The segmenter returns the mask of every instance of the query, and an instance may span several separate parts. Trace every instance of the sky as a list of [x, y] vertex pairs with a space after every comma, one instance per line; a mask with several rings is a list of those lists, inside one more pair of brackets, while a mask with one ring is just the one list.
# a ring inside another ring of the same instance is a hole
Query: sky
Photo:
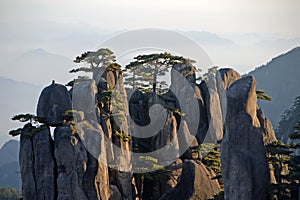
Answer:
[[140, 0], [87, 0], [83, 1], [65, 0], [1, 0], [0, 5], [0, 22], [24, 22], [41, 21], [45, 20], [50, 21], [68, 23], [83, 23], [98, 27], [104, 30], [113, 30], [148, 28], [162, 28], [182, 30], [205, 30], [222, 34], [245, 33], [276, 34], [280, 34], [289, 37], [295, 37], [300, 35], [300, 28], [299, 24], [300, 14], [300, 0], [209, 0]]

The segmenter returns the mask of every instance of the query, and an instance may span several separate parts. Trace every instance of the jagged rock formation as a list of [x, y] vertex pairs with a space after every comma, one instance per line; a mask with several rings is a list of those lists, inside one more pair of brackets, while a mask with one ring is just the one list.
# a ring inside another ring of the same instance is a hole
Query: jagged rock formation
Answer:
[[227, 102], [226, 91], [230, 86], [232, 83], [241, 78], [240, 74], [234, 70], [229, 68], [225, 68], [217, 71], [216, 76], [217, 88], [220, 100], [222, 111], [223, 121], [225, 124], [225, 120], [227, 109]]
[[207, 135], [211, 137], [204, 142], [209, 142], [213, 143], [216, 141], [220, 141], [223, 137], [223, 129], [222, 112], [221, 107], [220, 100], [217, 88], [216, 81], [215, 77], [213, 75], [209, 75], [209, 79], [207, 82], [208, 91], [208, 95], [206, 95], [207, 113], [209, 123]]
[[258, 107], [257, 110], [257, 117], [259, 121], [261, 126], [261, 130], [263, 134], [263, 140], [265, 145], [266, 145], [275, 141], [277, 141], [273, 127], [271, 121], [267, 118], [265, 116], [261, 108]]
[[[125, 90], [121, 70], [109, 67], [101, 67], [98, 74], [94, 74], [94, 80], [75, 81], [71, 95], [63, 85], [53, 84], [44, 89], [39, 99], [37, 115], [45, 118], [46, 126], [55, 126], [53, 142], [48, 128], [29, 137], [21, 136], [20, 160], [24, 200], [46, 199], [134, 200], [178, 199], [182, 200], [197, 199], [208, 199], [222, 190], [218, 179], [212, 179], [217, 174], [201, 162], [204, 155], [198, 149], [202, 143], [222, 143], [222, 162], [225, 187], [225, 196], [229, 199], [247, 197], [255, 198], [256, 193], [266, 195], [265, 187], [268, 180], [268, 171], [265, 158], [264, 144], [276, 140], [271, 124], [256, 104], [255, 83], [253, 78], [241, 78], [237, 72], [231, 69], [220, 69], [215, 76], [210, 76], [209, 81], [196, 84], [195, 69], [191, 63], [185, 62], [181, 64], [175, 64], [171, 72], [171, 89], [164, 95]], [[154, 156], [142, 156], [155, 151]], [[136, 152], [140, 157], [131, 156]]]
[[[23, 135], [21, 137], [19, 159], [22, 181], [23, 199], [43, 199], [52, 200], [56, 198], [56, 173], [54, 157], [53, 152], [53, 141], [51, 137], [49, 129], [45, 129], [38, 132], [31, 138], [27, 137]], [[31, 131], [29, 128], [23, 131]]]
[[234, 82], [228, 89], [226, 93], [227, 99], [227, 110], [225, 120], [226, 133], [221, 144], [221, 151], [222, 171], [225, 189], [225, 199], [267, 199], [268, 197], [269, 171], [266, 158], [266, 151], [263, 142], [263, 138], [260, 127], [261, 126], [256, 113], [257, 106], [256, 87], [256, 83], [253, 77], [245, 77]]

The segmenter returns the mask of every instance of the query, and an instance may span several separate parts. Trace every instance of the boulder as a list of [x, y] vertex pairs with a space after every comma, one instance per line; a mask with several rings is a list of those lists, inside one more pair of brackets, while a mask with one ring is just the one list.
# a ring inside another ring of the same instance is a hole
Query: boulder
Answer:
[[167, 193], [160, 198], [160, 200], [205, 200], [210, 198], [214, 195], [220, 192], [221, 190], [220, 186], [217, 180], [213, 180], [211, 179], [217, 175], [214, 172], [199, 161], [190, 160], [186, 160], [183, 164], [182, 175], [179, 182], [175, 188], [171, 192]]
[[61, 125], [63, 121], [63, 115], [67, 110], [71, 110], [72, 108], [72, 104], [71, 99], [69, 93], [64, 85], [59, 84], [55, 84], [54, 81], [52, 84], [43, 89], [43, 90], [39, 98], [37, 108], [37, 116], [45, 118], [46, 121], [48, 125], [53, 126]]
[[234, 82], [228, 89], [226, 93], [227, 99], [227, 108], [225, 124], [226, 132], [221, 144], [221, 152], [222, 174], [224, 182], [225, 199], [241, 199], [245, 200], [256, 199], [268, 199], [269, 179], [269, 171], [266, 158], [266, 150], [264, 146], [260, 123], [257, 117], [257, 108], [256, 81], [252, 76], [248, 76]]

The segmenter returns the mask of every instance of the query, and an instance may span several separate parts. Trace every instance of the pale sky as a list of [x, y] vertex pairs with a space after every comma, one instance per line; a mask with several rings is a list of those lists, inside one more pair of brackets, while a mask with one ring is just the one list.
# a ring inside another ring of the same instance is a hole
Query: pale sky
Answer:
[[243, 33], [281, 34], [288, 37], [295, 37], [300, 36], [300, 28], [299, 24], [300, 14], [300, 0], [209, 0], [211, 1], [203, 0], [82, 0], [78, 1], [70, 0], [1, 0], [0, 5], [0, 22], [24, 22], [41, 21], [45, 20], [50, 21], [68, 23], [83, 23], [92, 25], [102, 29], [111, 30], [148, 28], [162, 28], [184, 30], [204, 30], [222, 34]]

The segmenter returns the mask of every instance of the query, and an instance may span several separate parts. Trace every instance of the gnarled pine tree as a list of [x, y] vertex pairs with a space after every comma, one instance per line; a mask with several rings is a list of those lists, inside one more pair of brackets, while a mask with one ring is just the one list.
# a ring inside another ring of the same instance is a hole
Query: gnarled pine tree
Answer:
[[136, 89], [138, 85], [139, 86], [143, 84], [146, 85], [145, 83], [149, 83], [149, 85], [152, 85], [152, 90], [155, 94], [158, 85], [163, 84], [165, 85], [165, 82], [161, 84], [162, 81], [158, 81], [158, 77], [166, 75], [168, 71], [174, 64], [181, 63], [188, 60], [188, 59], [181, 56], [176, 56], [166, 52], [164, 53], [156, 53], [145, 55], [140, 55], [134, 58], [135, 60], [127, 65], [126, 68], [132, 75], [130, 78], [128, 75], [126, 79], [127, 85], [130, 81], [129, 85], [131, 85], [133, 89]]

